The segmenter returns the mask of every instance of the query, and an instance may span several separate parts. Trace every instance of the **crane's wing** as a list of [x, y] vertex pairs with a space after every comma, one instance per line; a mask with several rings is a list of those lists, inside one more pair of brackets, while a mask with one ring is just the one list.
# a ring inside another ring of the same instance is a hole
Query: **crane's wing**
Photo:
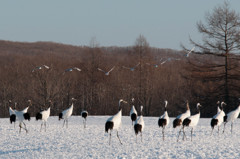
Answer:
[[105, 71], [99, 68], [97, 68], [98, 70], [104, 72], [105, 74]]
[[81, 71], [81, 69], [76, 67], [72, 68], [76, 70], [78, 71]]
[[139, 62], [138, 64], [134, 66], [134, 68], [139, 67], [137, 66], [141, 63]]
[[192, 53], [194, 51], [195, 47], [194, 47], [187, 53], [186, 57], [189, 57], [190, 53]]
[[47, 69], [51, 68], [50, 67], [46, 65], [42, 65]]
[[114, 67], [110, 69], [107, 73], [110, 73], [112, 71], [114, 71], [112, 70], [116, 67], [114, 65]]
[[72, 68], [69, 68], [64, 71], [66, 72], [72, 71]]
[[161, 66], [162, 65], [168, 61], [169, 60], [164, 60], [166, 61], [161, 62]]

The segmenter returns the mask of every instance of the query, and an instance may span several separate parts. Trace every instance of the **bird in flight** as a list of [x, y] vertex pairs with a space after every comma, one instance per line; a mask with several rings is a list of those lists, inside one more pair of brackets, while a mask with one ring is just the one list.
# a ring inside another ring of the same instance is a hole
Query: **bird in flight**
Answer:
[[189, 57], [190, 53], [194, 51], [195, 47], [194, 47], [184, 56]]
[[69, 68], [65, 70], [63, 74], [65, 74], [67, 72], [72, 72], [74, 70], [79, 71], [80, 73], [81, 69], [77, 67], [72, 67], [74, 68]]
[[69, 68], [64, 71], [67, 72], [73, 72], [71, 71], [76, 70], [80, 72], [82, 70], [80, 68], [74, 67], [73, 68]]
[[36, 70], [40, 70], [44, 68], [49, 69], [50, 67], [46, 65], [41, 65], [43, 66], [38, 66], [33, 69], [32, 72], [34, 72]]
[[140, 63], [140, 61], [138, 64], [133, 67], [128, 68], [130, 67], [121, 66], [124, 67], [122, 68], [128, 69], [132, 71], [134, 71], [136, 67], [138, 67]]
[[98, 70], [102, 72], [106, 75], [108, 76], [109, 75], [111, 71], [114, 71], [112, 70], [116, 67], [115, 66], [113, 67], [107, 72], [99, 68], [97, 68]]
[[154, 64], [146, 63], [146, 65], [151, 65], [155, 67], [156, 68], [158, 68], [160, 63], [161, 62], [162, 64], [161, 60], [162, 62], [162, 57], [159, 61]]
[[161, 65], [162, 65], [169, 61], [175, 60], [179, 60], [181, 59], [172, 58], [168, 58], [162, 62], [161, 61]]

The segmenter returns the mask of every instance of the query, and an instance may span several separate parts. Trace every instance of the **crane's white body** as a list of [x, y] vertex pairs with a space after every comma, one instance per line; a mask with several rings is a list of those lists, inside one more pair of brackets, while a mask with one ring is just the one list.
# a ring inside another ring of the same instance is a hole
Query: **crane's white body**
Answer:
[[240, 111], [240, 105], [237, 107], [238, 108], [232, 111], [227, 114], [227, 118], [226, 122], [233, 122], [238, 118]]
[[27, 112], [29, 108], [30, 107], [27, 107], [21, 111], [15, 110], [14, 110], [16, 115], [16, 119], [20, 122], [22, 122], [26, 119], [24, 119], [24, 114], [27, 113]]
[[133, 105], [130, 112], [130, 117], [134, 112], [137, 116], [137, 112], [134, 106], [135, 105]]
[[183, 132], [183, 141], [184, 139], [184, 138], [186, 135], [184, 131], [184, 126], [190, 127], [192, 128], [191, 131], [191, 140], [192, 142], [192, 137], [193, 129], [196, 125], [197, 126], [198, 123], [200, 118], [200, 109], [199, 107], [201, 106], [200, 103], [197, 103], [197, 105], [198, 113], [194, 115], [190, 115], [192, 116], [186, 118], [185, 120], [184, 118], [183, 124], [183, 128], [182, 126]]
[[137, 134], [140, 133], [141, 133], [141, 142], [142, 140], [142, 133], [144, 129], [145, 125], [143, 118], [142, 112], [143, 108], [143, 106], [141, 106], [141, 114], [136, 120], [134, 126], [134, 128], [136, 136], [136, 143], [137, 141]]
[[166, 124], [165, 127], [168, 126], [170, 120], [168, 114], [168, 113], [166, 108], [168, 103], [169, 102], [165, 101], [165, 109], [164, 114], [159, 117], [159, 119], [165, 119], [166, 120]]
[[111, 142], [111, 132], [112, 130], [116, 130], [117, 132], [117, 136], [120, 142], [121, 145], [122, 143], [120, 139], [118, 134], [118, 130], [120, 127], [121, 126], [122, 114], [121, 102], [128, 103], [122, 99], [120, 99], [119, 102], [119, 109], [118, 113], [107, 119], [105, 126], [105, 131], [108, 133], [110, 129], [109, 142], [109, 146]]
[[[21, 128], [25, 129], [26, 133], [28, 132], [27, 128], [26, 128], [26, 124], [24, 123], [25, 117], [24, 119], [24, 114], [27, 113], [29, 107], [27, 107], [21, 111], [16, 110], [12, 110], [14, 111], [16, 116], [16, 120], [20, 121], [19, 122], [19, 128], [20, 126], [19, 134], [21, 132]], [[23, 124], [25, 127], [22, 127], [22, 123]]]
[[187, 118], [191, 120], [190, 125], [189, 123], [189, 127], [194, 127], [198, 124], [200, 117], [200, 113], [193, 115]]
[[140, 131], [143, 131], [145, 126], [144, 122], [143, 117], [141, 114], [135, 122], [135, 125], [138, 124], [142, 126], [142, 130]]
[[63, 118], [64, 120], [68, 119], [72, 114], [73, 110], [73, 103], [69, 108], [63, 111], [62, 110]]
[[50, 114], [50, 106], [47, 110], [43, 110], [40, 112], [38, 113], [42, 115], [40, 120], [42, 120], [41, 127], [40, 131], [41, 131], [43, 123], [45, 126], [45, 133], [46, 131], [46, 127], [47, 119], [49, 118]]
[[163, 114], [163, 115], [160, 116], [158, 120], [158, 126], [161, 127], [162, 127], [162, 128], [163, 142], [165, 137], [164, 132], [165, 129], [168, 125], [170, 120], [168, 115], [167, 108], [168, 101], [165, 101], [165, 110]]
[[118, 113], [111, 117], [106, 120], [109, 121], [110, 121], [114, 123], [113, 128], [113, 130], [118, 130], [120, 128], [121, 124], [122, 115], [122, 111], [121, 109]]
[[[188, 101], [187, 102], [187, 106], [186, 104], [187, 109], [186, 112], [181, 114], [176, 117], [176, 118], [173, 122], [173, 128], [175, 128], [182, 125], [183, 122], [185, 118], [192, 116], [191, 115], [191, 114]], [[180, 131], [181, 133], [181, 129], [180, 127]]]
[[186, 118], [191, 116], [191, 113], [189, 108], [185, 113], [181, 114], [176, 117], [177, 119], [181, 119], [182, 121]]
[[225, 115], [225, 113], [222, 109], [221, 111], [217, 113], [217, 114], [213, 116], [213, 119], [218, 119], [218, 122], [216, 126], [220, 126], [223, 122], [223, 119]]
[[47, 122], [48, 117], [49, 119], [50, 113], [50, 107], [46, 110], [44, 110], [39, 113], [42, 114], [42, 120], [45, 122]]
[[166, 119], [166, 125], [164, 126], [168, 126], [170, 120], [168, 114], [167, 110], [166, 112], [165, 110], [164, 114], [159, 117], [159, 119]]
[[67, 109], [63, 111], [62, 112], [62, 119], [64, 120], [63, 124], [63, 128], [66, 121], [66, 127], [68, 127], [68, 118], [72, 115], [73, 109], [73, 102], [72, 105]]
[[15, 110], [13, 110], [10, 106], [9, 109], [10, 116], [14, 114], [15, 114]]
[[223, 122], [225, 122], [224, 125], [223, 134], [224, 132], [226, 123], [231, 122], [231, 134], [233, 129], [233, 124], [236, 119], [238, 118], [240, 111], [240, 104], [236, 109], [230, 112], [226, 115], [226, 120]]
[[[220, 109], [218, 105], [218, 111], [216, 115], [214, 115], [211, 121], [211, 125], [212, 129], [211, 136], [213, 132], [215, 126], [218, 126], [218, 132], [219, 134], [219, 129], [224, 120], [225, 112], [223, 110], [223, 105], [227, 105], [223, 102], [221, 102], [221, 106]], [[218, 103], [219, 105], [219, 102]]]

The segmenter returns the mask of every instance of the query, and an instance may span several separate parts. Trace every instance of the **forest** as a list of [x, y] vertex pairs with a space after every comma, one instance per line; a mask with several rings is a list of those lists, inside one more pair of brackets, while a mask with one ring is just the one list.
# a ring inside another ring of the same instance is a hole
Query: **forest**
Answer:
[[[141, 104], [144, 106], [144, 116], [159, 116], [164, 110], [164, 102], [166, 99], [169, 103], [168, 108], [169, 115], [173, 117], [185, 111], [186, 103], [189, 100], [190, 108], [192, 113], [196, 112], [196, 105], [199, 101], [203, 107], [201, 109], [201, 117], [210, 117], [217, 113], [217, 101], [224, 101], [224, 89], [220, 89], [222, 84], [220, 73], [224, 73], [224, 69], [220, 67], [213, 71], [211, 65], [224, 65], [225, 58], [220, 56], [218, 57], [208, 54], [200, 55], [196, 53], [186, 56], [188, 52], [184, 50], [180, 51], [168, 49], [151, 48], [144, 36], [140, 35], [136, 40], [134, 45], [126, 47], [101, 47], [93, 40], [89, 46], [75, 46], [49, 42], [36, 42], [32, 43], [22, 42], [0, 41], [0, 106], [1, 108], [0, 117], [9, 117], [9, 106], [19, 110], [29, 106], [29, 111], [32, 117], [41, 109], [45, 109], [51, 106], [51, 116], [57, 115], [64, 109], [68, 108], [71, 103], [71, 98], [75, 98], [73, 115], [79, 115], [82, 109], [89, 111], [89, 115], [110, 115], [116, 113], [118, 109], [118, 99], [128, 100], [128, 104], [123, 107], [123, 115], [128, 115], [133, 104], [139, 112]], [[235, 86], [229, 88], [229, 104], [223, 109], [227, 112], [238, 106], [239, 90], [240, 84], [236, 79], [228, 81]], [[234, 67], [233, 71], [239, 68], [239, 60], [234, 59], [230, 62]], [[134, 103], [131, 102], [132, 98], [136, 99]], [[210, 76], [211, 80], [204, 76], [206, 75]], [[240, 59], [236, 54], [232, 56]], [[28, 100], [33, 101], [28, 104]]]

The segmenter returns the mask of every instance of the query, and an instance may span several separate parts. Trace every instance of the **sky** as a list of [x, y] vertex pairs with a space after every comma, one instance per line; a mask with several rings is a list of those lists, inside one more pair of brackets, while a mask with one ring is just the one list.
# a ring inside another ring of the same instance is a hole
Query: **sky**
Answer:
[[[189, 42], [189, 37], [198, 42], [201, 42], [202, 37], [197, 30], [196, 23], [200, 21], [204, 22], [206, 13], [212, 11], [214, 7], [223, 4], [224, 0], [119, 0], [117, 1], [111, 0], [43, 0], [39, 1], [29, 0], [2, 0], [0, 3], [0, 40], [27, 42], [48, 41], [79, 46], [90, 45], [91, 39], [95, 38], [100, 46], [133, 46], [139, 35], [143, 35], [152, 47], [163, 48], [167, 48], [181, 50], [180, 44], [182, 43], [187, 47], [193, 47]], [[240, 0], [230, 0], [230, 7], [240, 13]]]

